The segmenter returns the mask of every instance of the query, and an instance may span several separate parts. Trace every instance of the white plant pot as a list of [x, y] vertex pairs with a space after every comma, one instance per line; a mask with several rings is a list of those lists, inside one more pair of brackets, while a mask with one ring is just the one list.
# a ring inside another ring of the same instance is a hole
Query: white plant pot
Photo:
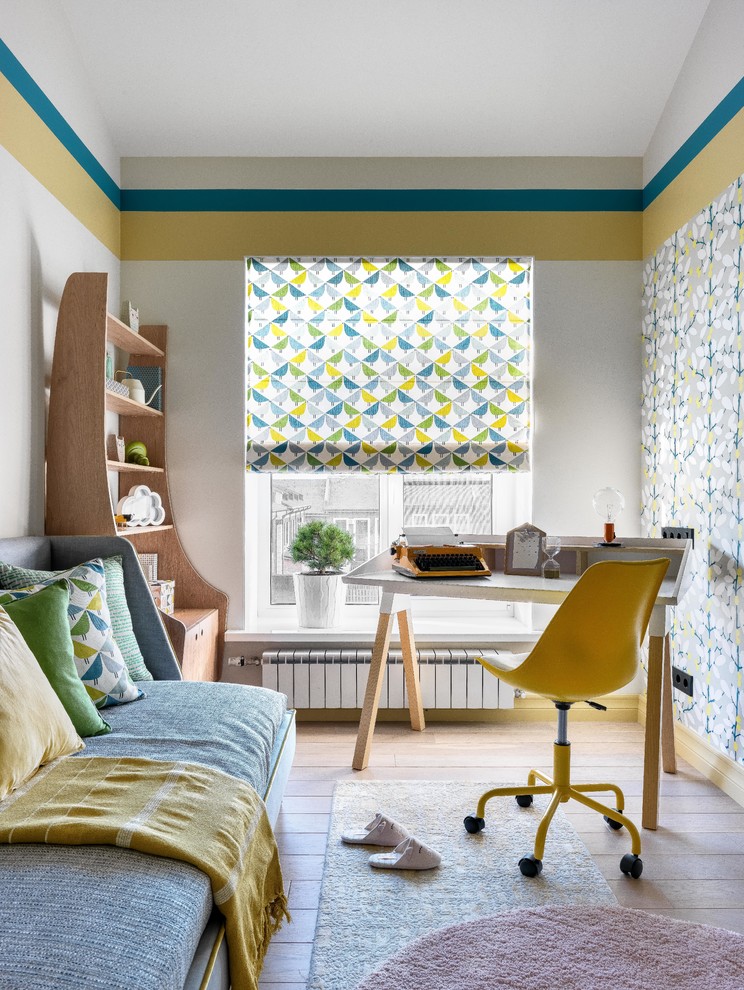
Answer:
[[339, 574], [317, 574], [302, 573], [293, 575], [294, 590], [298, 611], [300, 627], [321, 628], [332, 628], [340, 625], [342, 610], [345, 600], [345, 587]]

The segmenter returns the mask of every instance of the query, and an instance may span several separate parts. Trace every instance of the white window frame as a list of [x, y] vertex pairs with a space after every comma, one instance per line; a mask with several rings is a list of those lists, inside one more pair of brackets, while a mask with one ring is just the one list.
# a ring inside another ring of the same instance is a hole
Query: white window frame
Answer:
[[[270, 599], [271, 549], [271, 473], [250, 472], [246, 473], [245, 502], [246, 509], [245, 528], [246, 629], [270, 632], [297, 631], [296, 605], [272, 605]], [[521, 610], [508, 603], [414, 597], [412, 601], [412, 612], [425, 630], [427, 620], [439, 623], [455, 622], [460, 629], [472, 621], [478, 624], [510, 617], [522, 618]], [[492, 515], [494, 532], [504, 534], [510, 529], [531, 519], [532, 499], [531, 473], [493, 472], [492, 477]], [[380, 549], [384, 550], [401, 530], [403, 514], [403, 475], [382, 474], [377, 476], [380, 484]], [[352, 633], [371, 633], [376, 626], [378, 611], [377, 604], [346, 604], [342, 630]]]

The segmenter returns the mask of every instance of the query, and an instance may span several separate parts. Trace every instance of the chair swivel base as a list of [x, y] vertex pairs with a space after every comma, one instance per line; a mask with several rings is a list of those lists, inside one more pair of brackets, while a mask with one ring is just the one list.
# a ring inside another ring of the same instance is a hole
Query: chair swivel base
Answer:
[[[527, 785], [494, 788], [483, 794], [479, 799], [476, 812], [464, 818], [465, 830], [474, 835], [485, 828], [485, 808], [488, 801], [493, 797], [514, 796], [520, 807], [531, 807], [535, 795], [550, 794], [552, 799], [540, 822], [536, 834], [533, 854], [523, 857], [519, 862], [520, 871], [527, 877], [536, 877], [542, 872], [542, 861], [548, 829], [559, 804], [574, 800], [602, 815], [612, 829], [627, 828], [631, 841], [631, 852], [623, 856], [619, 866], [623, 873], [635, 879], [640, 877], [643, 869], [640, 834], [634, 823], [623, 814], [624, 796], [620, 788], [610, 783], [570, 784], [570, 744], [557, 741], [554, 745], [554, 775], [553, 779], [537, 770], [529, 770]], [[608, 791], [615, 795], [617, 808], [611, 808], [589, 797], [590, 793]]]

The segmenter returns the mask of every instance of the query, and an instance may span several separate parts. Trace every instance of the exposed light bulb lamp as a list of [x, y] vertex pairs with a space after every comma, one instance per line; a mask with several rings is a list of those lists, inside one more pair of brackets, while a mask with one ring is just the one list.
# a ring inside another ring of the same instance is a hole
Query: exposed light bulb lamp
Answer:
[[615, 522], [625, 506], [624, 496], [619, 490], [609, 487], [605, 487], [596, 492], [593, 498], [592, 503], [595, 511], [604, 523], [604, 545], [610, 545], [615, 543]]

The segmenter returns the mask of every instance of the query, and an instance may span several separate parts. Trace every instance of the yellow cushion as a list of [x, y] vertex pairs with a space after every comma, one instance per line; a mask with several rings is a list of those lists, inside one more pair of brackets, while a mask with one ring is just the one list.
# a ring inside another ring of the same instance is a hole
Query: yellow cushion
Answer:
[[84, 748], [84, 743], [75, 730], [72, 722], [20, 632], [4, 608], [0, 608], [0, 800], [26, 781], [44, 764]]

